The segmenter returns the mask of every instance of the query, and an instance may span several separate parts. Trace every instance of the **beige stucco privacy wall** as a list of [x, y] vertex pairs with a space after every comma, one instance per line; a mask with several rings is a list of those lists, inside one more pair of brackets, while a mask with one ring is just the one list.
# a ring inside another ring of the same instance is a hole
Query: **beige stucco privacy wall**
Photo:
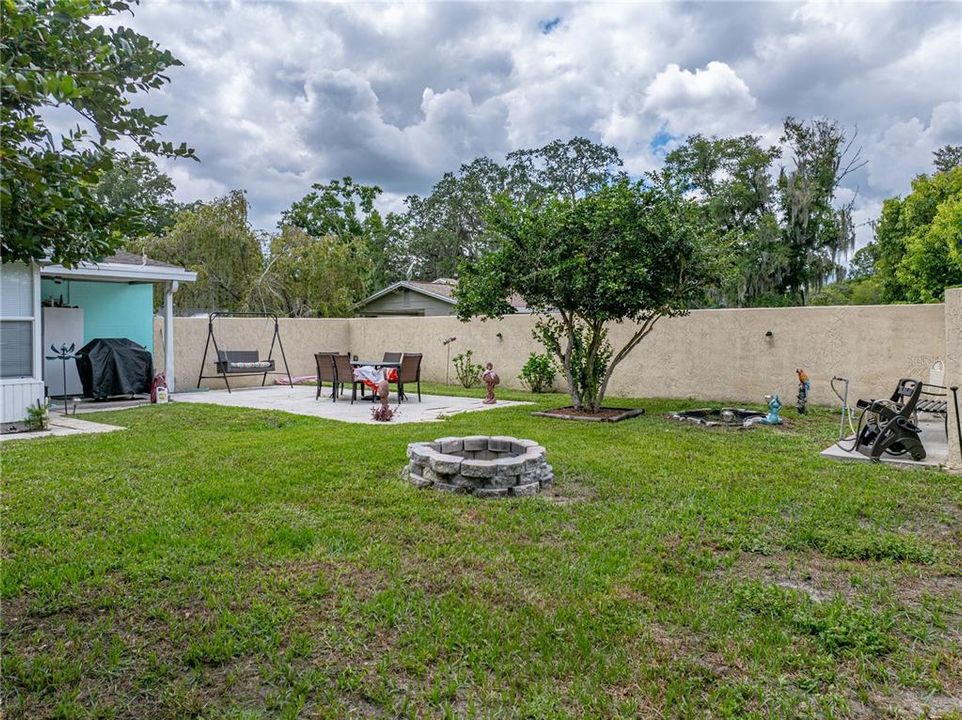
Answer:
[[[350, 347], [348, 319], [294, 319], [282, 318], [279, 322], [283, 347], [293, 376], [315, 375], [313, 353], [321, 351], [345, 351]], [[178, 390], [186, 390], [196, 386], [208, 332], [208, 319], [203, 318], [174, 318], [174, 350], [176, 385]], [[273, 334], [273, 320], [259, 318], [220, 318], [215, 320], [215, 332], [218, 345], [223, 350], [257, 350], [264, 358], [268, 354]], [[164, 348], [162, 319], [155, 317], [154, 328], [155, 367], [163, 369], [163, 353], [156, 350]], [[241, 387], [261, 384], [259, 377], [230, 377], [231, 387]], [[216, 354], [212, 344], [208, 353], [205, 374], [215, 374], [213, 363]], [[223, 388], [224, 384], [220, 379], [204, 379], [202, 387]], [[278, 369], [283, 370], [279, 349], [275, 348], [274, 355]]]
[[[619, 366], [610, 386], [611, 395], [676, 397], [760, 402], [766, 393], [779, 393], [789, 403], [796, 393], [795, 368], [805, 368], [812, 380], [812, 403], [834, 404], [828, 382], [834, 374], [850, 378], [852, 398], [888, 396], [899, 377], [917, 377], [927, 381], [933, 364], [940, 359], [946, 364], [946, 382], [962, 383], [962, 289], [948, 290], [945, 304], [704, 310], [694, 311], [686, 317], [661, 320], [648, 338]], [[281, 319], [281, 333], [293, 375], [313, 375], [315, 351], [349, 351], [363, 359], [380, 357], [385, 350], [424, 353], [423, 378], [444, 382], [448, 365], [443, 339], [457, 337], [450, 345], [451, 356], [471, 348], [476, 362], [492, 361], [506, 386], [519, 387], [517, 376], [530, 353], [541, 351], [531, 332], [537, 317], [519, 314], [497, 321], [461, 323], [455, 317], [413, 317], [329, 319]], [[175, 354], [178, 385], [182, 389], [195, 385], [207, 332], [206, 318], [179, 318], [175, 320]], [[258, 319], [218, 319], [217, 337], [223, 349], [257, 349], [266, 354], [272, 332], [270, 321]], [[611, 342], [619, 347], [631, 333], [630, 324], [611, 326]], [[155, 347], [163, 347], [159, 322]], [[221, 387], [219, 380], [204, 381], [210, 387]], [[455, 381], [453, 366], [447, 371], [451, 382]]]
[[[946, 377], [944, 382], [948, 386], [955, 386], [962, 387], [962, 288], [954, 288], [946, 291], [945, 302]], [[955, 468], [962, 469], [962, 450], [957, 432], [952, 432], [958, 425], [959, 419], [955, 417], [955, 410], [950, 399], [949, 408], [949, 460], [948, 465]]]
[[[804, 368], [813, 381], [812, 402], [827, 404], [834, 402], [828, 383], [833, 375], [849, 377], [851, 394], [858, 397], [889, 395], [899, 377], [914, 376], [926, 380], [935, 360], [946, 360], [944, 305], [915, 305], [911, 306], [861, 306], [758, 309], [701, 310], [682, 318], [664, 319], [615, 372], [609, 389], [613, 395], [674, 397], [761, 402], [766, 393], [779, 393], [784, 399], [793, 400], [797, 387], [795, 368]], [[362, 356], [378, 357], [384, 349], [424, 352], [424, 377], [444, 381], [446, 353], [441, 340], [454, 335], [451, 354], [473, 349], [475, 362], [493, 361], [504, 383], [517, 387], [517, 376], [528, 355], [541, 349], [530, 333], [537, 318], [523, 314], [496, 321], [461, 323], [455, 318], [379, 318], [351, 320], [350, 349]], [[614, 325], [610, 329], [611, 341], [617, 348], [631, 335], [631, 325]]]

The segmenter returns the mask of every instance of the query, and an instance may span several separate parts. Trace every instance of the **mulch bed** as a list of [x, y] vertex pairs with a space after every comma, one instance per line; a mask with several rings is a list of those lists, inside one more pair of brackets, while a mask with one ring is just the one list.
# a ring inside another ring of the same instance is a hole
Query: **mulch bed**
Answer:
[[605, 422], [617, 422], [644, 414], [645, 410], [641, 408], [630, 409], [626, 408], [603, 408], [597, 412], [592, 412], [585, 410], [578, 410], [571, 406], [567, 406], [553, 410], [532, 412], [532, 415], [559, 419], [584, 421]]

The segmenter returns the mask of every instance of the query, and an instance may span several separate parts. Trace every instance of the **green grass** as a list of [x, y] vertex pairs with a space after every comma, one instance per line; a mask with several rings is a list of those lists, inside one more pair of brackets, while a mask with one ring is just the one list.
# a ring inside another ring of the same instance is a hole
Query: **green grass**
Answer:
[[[613, 425], [534, 418], [527, 406], [461, 415], [440, 423], [362, 426], [276, 413], [183, 404], [105, 413], [92, 418], [126, 426], [123, 432], [3, 445], [3, 705], [6, 718], [514, 717], [923, 717], [930, 711], [956, 717], [962, 684], [962, 480], [944, 473], [833, 463], [817, 456], [837, 428], [836, 416], [818, 407], [802, 419], [787, 411], [788, 427], [721, 433], [667, 422], [666, 411], [693, 403], [624, 400], [611, 404], [647, 407], [646, 416]], [[413, 489], [398, 478], [409, 441], [480, 433], [530, 437], [544, 444], [557, 474], [554, 488], [535, 498], [489, 501]], [[544, 408], [565, 404], [565, 397], [502, 392], [501, 397], [533, 400]]]

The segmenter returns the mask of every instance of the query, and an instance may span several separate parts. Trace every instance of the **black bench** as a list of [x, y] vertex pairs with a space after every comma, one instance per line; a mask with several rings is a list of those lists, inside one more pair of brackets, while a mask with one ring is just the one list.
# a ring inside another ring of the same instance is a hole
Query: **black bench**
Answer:
[[947, 434], [948, 432], [948, 390], [945, 386], [929, 384], [923, 384], [921, 394], [916, 407], [916, 413], [926, 413], [942, 417]]

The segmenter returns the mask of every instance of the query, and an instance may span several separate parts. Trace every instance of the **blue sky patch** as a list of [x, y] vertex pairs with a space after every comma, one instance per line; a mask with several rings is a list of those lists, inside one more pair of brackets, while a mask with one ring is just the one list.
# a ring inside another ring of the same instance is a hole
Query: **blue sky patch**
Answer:
[[538, 26], [541, 33], [546, 35], [551, 33], [553, 31], [561, 24], [561, 17], [555, 17], [551, 19], [539, 21]]
[[660, 154], [659, 151], [662, 151], [669, 142], [673, 140], [675, 136], [671, 135], [663, 126], [654, 136], [650, 142], [649, 146], [653, 153]]

